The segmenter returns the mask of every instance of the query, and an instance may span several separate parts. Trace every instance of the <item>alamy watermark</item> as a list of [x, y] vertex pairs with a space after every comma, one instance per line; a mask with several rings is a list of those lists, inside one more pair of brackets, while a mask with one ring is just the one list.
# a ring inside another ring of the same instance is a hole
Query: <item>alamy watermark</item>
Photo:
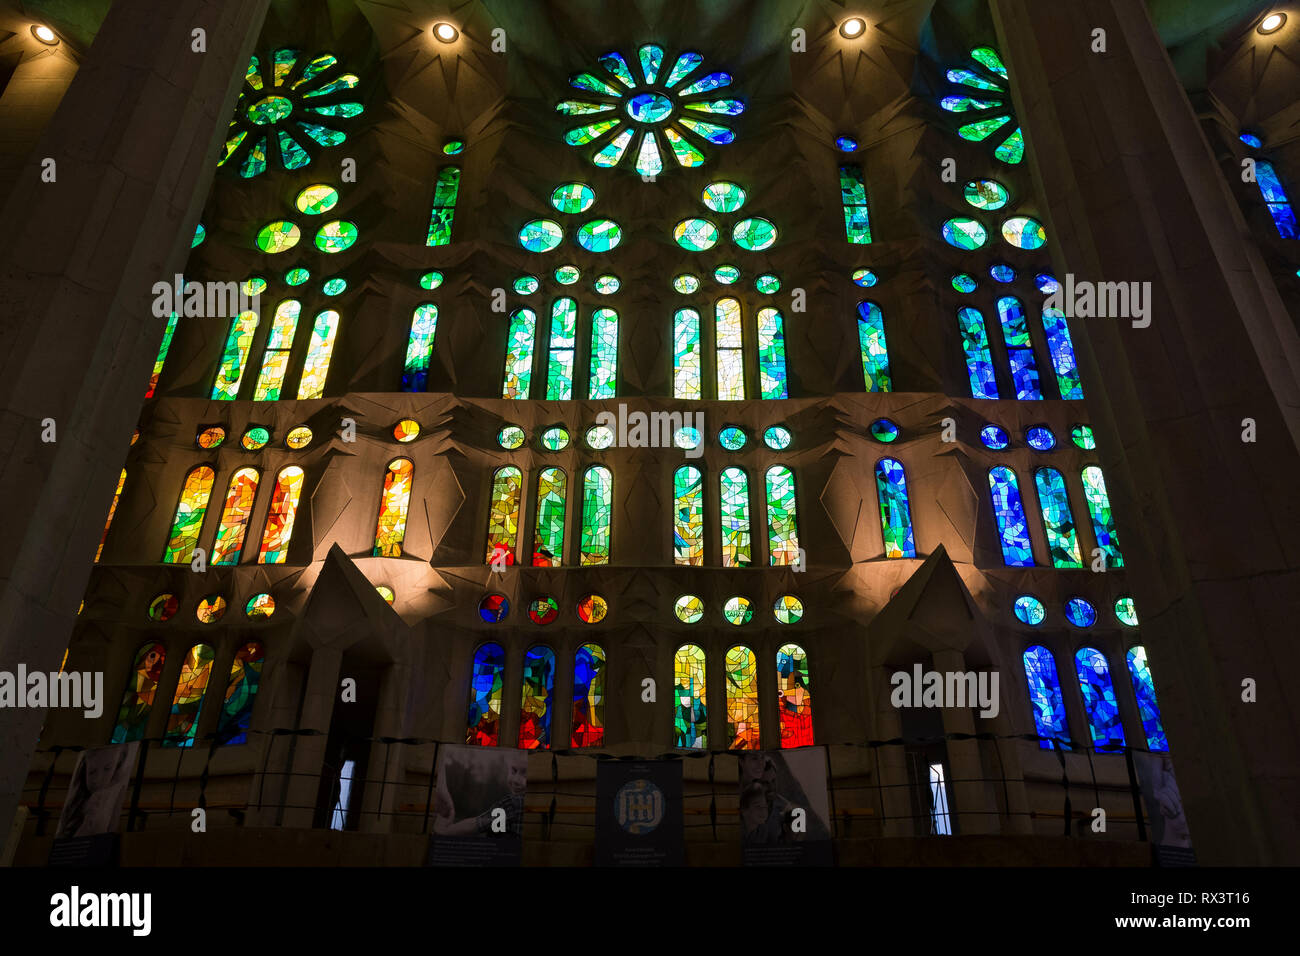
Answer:
[[999, 714], [999, 675], [997, 671], [944, 672], [924, 671], [921, 664], [917, 662], [911, 672], [897, 671], [892, 675], [890, 681], [894, 688], [890, 698], [893, 707], [955, 708], [980, 707], [979, 716], [992, 719]]
[[103, 672], [28, 672], [25, 664], [20, 663], [16, 672], [0, 671], [0, 708], [60, 708], [83, 709], [85, 718], [96, 719], [103, 713]]
[[233, 281], [186, 282], [181, 274], [176, 274], [171, 283], [160, 281], [151, 286], [154, 297], [152, 312], [155, 317], [166, 318], [173, 312], [183, 317], [231, 317], [246, 312], [259, 312], [260, 294], [248, 295], [245, 284]]
[[1054, 309], [1068, 318], [1131, 318], [1133, 328], [1146, 328], [1151, 324], [1150, 312], [1152, 296], [1152, 282], [1096, 282], [1077, 279], [1069, 272], [1042, 304], [1043, 310]]
[[613, 434], [613, 447], [681, 448], [687, 458], [701, 458], [704, 451], [704, 412], [628, 411], [626, 404], [620, 402], [617, 413], [605, 410], [596, 416], [596, 425], [610, 430]]

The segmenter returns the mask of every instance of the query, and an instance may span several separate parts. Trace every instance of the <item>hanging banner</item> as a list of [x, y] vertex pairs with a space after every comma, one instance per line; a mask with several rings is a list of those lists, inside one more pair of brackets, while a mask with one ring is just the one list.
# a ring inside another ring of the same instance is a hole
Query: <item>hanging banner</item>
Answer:
[[1164, 866], [1195, 866], [1195, 857], [1171, 758], [1168, 754], [1133, 751], [1132, 755], [1142, 794], [1148, 825], [1148, 838], [1152, 845], [1156, 864]]
[[819, 746], [779, 751], [743, 751], [738, 754], [742, 856], [745, 865], [782, 866], [830, 866], [833, 861], [824, 749]]
[[123, 806], [132, 774], [137, 766], [140, 742], [133, 742], [88, 749], [78, 755], [49, 856], [49, 865], [108, 865], [115, 854]]
[[519, 750], [447, 744], [440, 749], [438, 762], [429, 864], [436, 866], [518, 866], [521, 860], [524, 801], [527, 789], [527, 753]]
[[684, 864], [682, 796], [682, 763], [676, 760], [628, 761], [601, 760], [597, 765], [597, 794], [595, 862], [597, 866], [680, 866]]

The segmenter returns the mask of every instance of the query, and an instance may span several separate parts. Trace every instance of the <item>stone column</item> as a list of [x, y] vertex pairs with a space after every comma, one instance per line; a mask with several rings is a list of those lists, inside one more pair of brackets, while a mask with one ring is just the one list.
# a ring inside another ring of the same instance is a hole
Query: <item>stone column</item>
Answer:
[[[997, 800], [981, 757], [979, 741], [974, 739], [949, 739], [946, 746], [950, 776], [946, 784], [950, 800], [950, 814], [956, 824], [954, 832], [963, 835], [999, 833], [1001, 828]], [[944, 731], [949, 734], [974, 734], [976, 730], [974, 715], [979, 709], [977, 703], [972, 707], [953, 708], [945, 707], [942, 711]], [[964, 673], [968, 670], [963, 652], [951, 648], [933, 651], [933, 668], [941, 674]]]
[[[1151, 282], [1150, 327], [1135, 328], [1130, 319], [1076, 318], [1070, 323], [1131, 583], [1196, 852], [1205, 865], [1300, 863], [1300, 829], [1293, 809], [1300, 804], [1300, 738], [1291, 684], [1300, 655], [1295, 637], [1300, 611], [1300, 503], [1293, 491], [1300, 465], [1300, 341], [1143, 4], [1126, 0], [1080, 0], [1067, 4], [1019, 0], [990, 0], [1027, 142], [1027, 160], [1039, 181], [1049, 244], [1057, 270], [1087, 281]], [[1258, 703], [1242, 702], [1242, 680], [1258, 681]], [[1096, 29], [1105, 30], [1106, 52], [1092, 52]], [[1245, 418], [1255, 421], [1256, 441], [1242, 441]], [[1114, 680], [1129, 679], [1117, 665]]]
[[[215, 170], [216, 156], [269, 0], [133, 0], [112, 5], [87, 56], [4, 205], [0, 245], [0, 451], [0, 669], [57, 670], [70, 636], [164, 324], [152, 314], [152, 284], [181, 271]], [[39, 710], [7, 710], [0, 720], [0, 831], [8, 828], [44, 716]], [[42, 159], [54, 159], [55, 182], [42, 182]], [[56, 442], [42, 442], [43, 421], [53, 420]], [[194, 52], [194, 29], [204, 29], [206, 52]]]

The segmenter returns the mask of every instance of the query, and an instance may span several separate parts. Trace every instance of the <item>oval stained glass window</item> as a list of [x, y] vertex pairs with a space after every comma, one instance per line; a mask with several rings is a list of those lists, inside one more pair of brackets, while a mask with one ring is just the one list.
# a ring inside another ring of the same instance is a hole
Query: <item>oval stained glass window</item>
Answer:
[[245, 614], [249, 619], [258, 620], [268, 619], [274, 614], [276, 607], [276, 602], [271, 594], [263, 592], [250, 597], [245, 606]]
[[457, 155], [463, 152], [465, 147], [465, 143], [462, 139], [456, 138], [450, 138], [444, 144], [442, 150], [445, 155]]
[[579, 619], [588, 624], [597, 624], [606, 617], [608, 610], [608, 603], [602, 596], [595, 594], [588, 594], [579, 601], [577, 608]]
[[576, 237], [578, 244], [583, 248], [593, 252], [606, 252], [618, 246], [622, 238], [621, 226], [609, 219], [598, 219], [587, 223], [580, 227]]
[[318, 215], [328, 212], [337, 205], [339, 197], [337, 192], [334, 188], [324, 184], [316, 184], [305, 188], [296, 196], [295, 205], [300, 212], [310, 215]]
[[1058, 291], [1060, 288], [1059, 284], [1053, 275], [1046, 273], [1038, 273], [1035, 278], [1035, 283], [1037, 290], [1046, 295], [1052, 294]]
[[751, 602], [748, 598], [741, 596], [733, 596], [724, 603], [724, 617], [734, 625], [739, 626], [749, 623], [753, 615], [753, 607]]
[[699, 431], [693, 427], [687, 426], [677, 430], [674, 435], [673, 441], [674, 447], [682, 449], [693, 449], [699, 446], [701, 440], [701, 436]]
[[610, 275], [601, 275], [595, 280], [594, 287], [596, 292], [603, 295], [615, 294], [621, 288], [621, 282], [616, 276]]
[[736, 426], [726, 426], [719, 433], [719, 442], [726, 451], [738, 451], [743, 448], [747, 440], [745, 433], [742, 429]]
[[893, 443], [898, 437], [899, 433], [899, 429], [897, 425], [888, 419], [878, 419], [870, 424], [870, 432], [873, 438], [883, 443]]
[[741, 275], [739, 268], [731, 265], [720, 265], [714, 271], [714, 276], [715, 280], [722, 284], [733, 284], [738, 281]]
[[587, 429], [585, 437], [588, 446], [594, 450], [604, 450], [610, 448], [614, 444], [615, 436], [614, 431], [607, 426], [597, 425]]
[[1001, 450], [1007, 448], [1009, 444], [1009, 436], [1006, 430], [994, 424], [988, 424], [981, 429], [980, 436], [981, 442], [988, 448], [992, 450]]
[[554, 426], [544, 431], [541, 437], [541, 444], [547, 451], [558, 451], [567, 447], [570, 441], [569, 431], [561, 426]]
[[997, 210], [1002, 208], [1007, 204], [1009, 197], [1008, 191], [999, 183], [990, 179], [981, 179], [968, 182], [964, 185], [963, 196], [970, 205], [981, 210]]
[[1247, 131], [1243, 131], [1239, 136], [1240, 141], [1253, 148], [1262, 148], [1263, 144], [1262, 140], [1259, 136], [1252, 132]]
[[1014, 217], [1002, 223], [1001, 232], [1004, 240], [1013, 246], [1027, 250], [1034, 250], [1042, 247], [1046, 241], [1045, 229], [1041, 223], [1031, 217]]
[[200, 623], [207, 624], [215, 623], [223, 617], [227, 606], [226, 599], [220, 595], [213, 594], [205, 597], [201, 600], [196, 610], [196, 616]]
[[1075, 424], [1071, 430], [1071, 438], [1073, 443], [1079, 448], [1083, 450], [1093, 450], [1097, 447], [1093, 431], [1090, 426], [1083, 424]]
[[540, 625], [545, 625], [554, 621], [558, 615], [559, 609], [558, 604], [554, 598], [545, 595], [530, 602], [528, 613], [533, 623]]
[[420, 433], [420, 427], [419, 423], [412, 419], [401, 419], [394, 427], [393, 433], [396, 440], [402, 443], [407, 443], [416, 439]]
[[781, 426], [772, 426], [764, 431], [764, 442], [770, 448], [776, 450], [782, 450], [786, 448], [791, 444], [792, 436], [788, 429]]
[[294, 267], [285, 273], [284, 280], [287, 285], [295, 287], [306, 283], [311, 277], [310, 271], [302, 267]]
[[354, 223], [340, 220], [324, 224], [318, 231], [314, 241], [318, 250], [327, 254], [333, 254], [345, 251], [355, 243], [359, 235], [357, 227]]
[[347, 281], [339, 276], [328, 280], [322, 285], [322, 291], [325, 295], [330, 296], [338, 295], [345, 291], [347, 287]]
[[755, 288], [759, 293], [768, 295], [773, 294], [779, 291], [781, 287], [780, 279], [776, 276], [771, 274], [764, 274], [757, 277], [755, 281]]
[[965, 250], [972, 250], [982, 247], [987, 240], [987, 234], [984, 226], [974, 219], [962, 217], [954, 217], [944, 222], [941, 228], [942, 238], [949, 244], [957, 248]]
[[555, 270], [554, 277], [559, 284], [566, 285], [570, 285], [576, 283], [579, 279], [581, 274], [579, 269], [575, 266], [571, 265], [562, 265]]
[[1114, 606], [1115, 615], [1120, 622], [1125, 625], [1131, 627], [1136, 627], [1139, 623], [1134, 601], [1132, 597], [1124, 596], [1117, 599]]
[[557, 223], [551, 220], [540, 219], [527, 222], [519, 231], [519, 240], [522, 247], [529, 252], [544, 253], [557, 247], [563, 239], [563, 228]]
[[552, 206], [562, 213], [569, 214], [574, 214], [586, 211], [595, 202], [595, 194], [593, 188], [583, 183], [573, 182], [559, 185], [553, 191], [550, 199]]
[[267, 281], [261, 277], [250, 277], [241, 284], [241, 292], [246, 296], [251, 297], [259, 295], [267, 289]]
[[151, 620], [158, 623], [166, 622], [174, 616], [179, 607], [179, 602], [174, 593], [163, 592], [154, 597], [149, 606], [148, 613]]
[[1016, 599], [1014, 606], [1016, 617], [1022, 622], [1030, 626], [1037, 626], [1045, 620], [1046, 614], [1045, 606], [1039, 599], [1031, 595], [1022, 595]]
[[313, 433], [311, 429], [305, 426], [297, 426], [291, 429], [286, 436], [285, 441], [286, 446], [292, 450], [299, 450], [309, 445], [313, 437]]
[[1082, 598], [1076, 597], [1068, 600], [1065, 606], [1065, 613], [1068, 621], [1076, 627], [1085, 628], [1092, 626], [1096, 620], [1096, 611], [1091, 603]]
[[727, 213], [736, 211], [742, 207], [747, 197], [746, 191], [737, 184], [729, 182], [714, 182], [705, 187], [702, 194], [702, 200], [705, 206], [713, 211]]
[[226, 432], [223, 426], [210, 426], [200, 431], [196, 438], [196, 442], [200, 448], [211, 449], [219, 447], [223, 442], [226, 436]]
[[255, 426], [248, 429], [241, 438], [241, 444], [246, 450], [253, 451], [259, 450], [266, 446], [271, 437], [269, 430], [261, 426]]
[[996, 263], [990, 267], [989, 272], [991, 278], [1000, 283], [1009, 283], [1015, 280], [1016, 274], [1015, 270], [1010, 266], [1004, 263]]
[[673, 236], [679, 246], [689, 251], [704, 251], [712, 248], [718, 242], [719, 234], [716, 225], [705, 219], [693, 218], [680, 221], [674, 229]]
[[534, 276], [530, 275], [525, 275], [514, 279], [513, 288], [516, 293], [522, 295], [530, 295], [534, 293], [538, 290], [540, 284], [538, 279]]
[[954, 290], [961, 293], [969, 293], [973, 291], [977, 288], [977, 282], [971, 275], [964, 273], [960, 273], [953, 276], [951, 280], [951, 284]]
[[676, 291], [682, 294], [691, 294], [699, 290], [700, 285], [700, 281], [696, 276], [688, 274], [682, 274], [675, 277], [673, 281], [673, 286]]
[[1046, 425], [1035, 425], [1026, 430], [1026, 439], [1030, 446], [1036, 450], [1042, 452], [1048, 451], [1055, 447], [1056, 443], [1055, 436]]
[[836, 137], [835, 144], [838, 149], [843, 152], [850, 153], [856, 151], [859, 145], [857, 141], [851, 137], [845, 136]]
[[288, 221], [274, 221], [263, 227], [258, 233], [256, 239], [257, 248], [268, 254], [278, 254], [296, 246], [301, 238], [301, 231], [297, 225]]
[[761, 251], [771, 247], [777, 239], [778, 233], [775, 225], [766, 219], [758, 218], [743, 219], [734, 225], [732, 232], [733, 241], [743, 249], [753, 251]]
[[442, 272], [438, 271], [429, 271], [420, 276], [418, 284], [422, 289], [429, 290], [434, 290], [441, 286], [444, 280], [444, 276]]
[[774, 615], [777, 621], [783, 624], [793, 624], [801, 620], [804, 612], [802, 601], [794, 595], [783, 595], [777, 598], [773, 610]]
[[674, 608], [675, 614], [680, 621], [687, 624], [697, 623], [703, 616], [703, 602], [699, 597], [692, 595], [683, 595], [676, 600]]
[[516, 450], [524, 445], [525, 435], [523, 429], [515, 425], [506, 425], [499, 430], [497, 437], [498, 444], [505, 450]]
[[857, 269], [852, 275], [853, 282], [863, 288], [869, 288], [878, 283], [878, 277], [871, 269]]
[[480, 618], [487, 623], [498, 623], [508, 615], [510, 605], [508, 600], [505, 596], [498, 594], [489, 594], [482, 599], [479, 606]]

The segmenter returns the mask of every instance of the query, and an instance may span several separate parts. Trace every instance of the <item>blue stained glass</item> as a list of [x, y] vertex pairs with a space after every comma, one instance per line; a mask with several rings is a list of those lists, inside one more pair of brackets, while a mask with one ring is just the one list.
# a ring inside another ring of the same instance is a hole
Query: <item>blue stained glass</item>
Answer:
[[1070, 599], [1066, 602], [1065, 609], [1067, 620], [1076, 627], [1085, 628], [1092, 626], [1096, 620], [1096, 610], [1090, 602], [1082, 598], [1075, 597]]
[[551, 649], [543, 645], [535, 645], [526, 650], [523, 668], [523, 687], [518, 746], [522, 749], [548, 749], [550, 745], [555, 667], [555, 655]]
[[1014, 297], [1008, 296], [997, 300], [997, 307], [1007, 348], [1012, 379], [1018, 400], [1040, 400], [1042, 396], [1039, 386], [1039, 378], [1035, 363], [1024, 311], [1020, 301]]
[[1097, 649], [1084, 647], [1076, 653], [1076, 669], [1089, 723], [1089, 729], [1094, 747], [1098, 753], [1121, 752], [1126, 742], [1117, 703], [1105, 657]]
[[997, 263], [990, 267], [989, 271], [991, 278], [1001, 283], [1009, 283], [1015, 280], [1016, 274], [1014, 269], [1009, 265], [1002, 263]]
[[1048, 451], [1055, 447], [1056, 441], [1054, 435], [1046, 425], [1035, 425], [1026, 430], [1026, 439], [1030, 446], [1036, 450], [1042, 452]]
[[886, 458], [877, 463], [875, 472], [885, 550], [885, 556], [889, 558], [916, 557], [915, 543], [904, 469], [900, 462]]
[[1248, 131], [1243, 131], [1239, 137], [1240, 141], [1253, 148], [1262, 148], [1263, 144], [1262, 139], [1257, 135]]
[[1031, 540], [1015, 473], [1007, 467], [997, 466], [989, 472], [990, 490], [1000, 538], [1004, 563], [1009, 567], [1032, 567], [1034, 563]]
[[672, 102], [662, 95], [654, 92], [647, 92], [636, 95], [629, 100], [626, 107], [629, 116], [638, 123], [651, 124], [661, 122], [672, 112], [673, 106]]
[[962, 293], [969, 293], [973, 291], [977, 288], [977, 282], [973, 277], [965, 273], [960, 273], [953, 276], [951, 280], [952, 288], [956, 291]]
[[1129, 649], [1127, 656], [1127, 663], [1132, 680], [1148, 748], [1154, 752], [1169, 752], [1169, 743], [1163, 725], [1145, 649], [1141, 644]]
[[1036, 289], [1045, 295], [1049, 295], [1058, 291], [1060, 287], [1058, 282], [1052, 274], [1046, 273], [1038, 273], [1035, 278]]
[[860, 353], [866, 390], [870, 392], [890, 392], [892, 388], [887, 345], [882, 310], [874, 303], [866, 301], [857, 304]]
[[1080, 399], [1084, 397], [1080, 376], [1069, 330], [1064, 314], [1059, 310], [1049, 307], [1042, 310], [1042, 321], [1057, 378], [1058, 388], [1062, 399], [1069, 400]]
[[1030, 626], [1038, 626], [1046, 619], [1046, 610], [1041, 600], [1031, 595], [1020, 595], [1014, 603], [1014, 611], [1017, 618], [1022, 622]]
[[706, 75], [690, 85], [678, 91], [677, 96], [682, 97], [697, 93], [708, 92], [729, 85], [732, 81], [732, 76], [724, 72], [715, 72]]
[[851, 137], [845, 136], [836, 137], [835, 144], [838, 149], [845, 153], [856, 151], [858, 147], [858, 142]]
[[888, 444], [894, 442], [897, 438], [900, 432], [899, 428], [895, 423], [888, 419], [879, 419], [871, 423], [870, 428], [870, 432], [873, 438], [880, 442]]
[[1052, 468], [1039, 468], [1034, 475], [1050, 554], [1054, 568], [1083, 568], [1076, 528], [1072, 516], [1065, 484], [1060, 472]]
[[957, 312], [973, 398], [997, 399], [999, 395], [983, 315], [973, 307], [964, 307]]
[[503, 648], [494, 642], [481, 646], [475, 653], [472, 666], [467, 743], [496, 747], [499, 741], [502, 683], [505, 655]]
[[1023, 661], [1037, 734], [1041, 738], [1050, 738], [1039, 741], [1039, 749], [1052, 749], [1054, 740], [1059, 742], [1062, 749], [1068, 749], [1069, 730], [1067, 716], [1053, 656], [1047, 648], [1041, 645], [1033, 645], [1024, 652]]
[[1009, 446], [1009, 436], [1006, 430], [994, 424], [989, 424], [981, 429], [980, 436], [981, 442], [988, 448], [992, 450], [1002, 450]]
[[1280, 236], [1289, 239], [1300, 239], [1300, 226], [1283, 187], [1280, 179], [1271, 163], [1262, 160], [1256, 162], [1255, 177]]
[[765, 399], [784, 399], [788, 397], [783, 317], [777, 309], [761, 309], [757, 317], [757, 328], [758, 362], [760, 377], [761, 397]]

